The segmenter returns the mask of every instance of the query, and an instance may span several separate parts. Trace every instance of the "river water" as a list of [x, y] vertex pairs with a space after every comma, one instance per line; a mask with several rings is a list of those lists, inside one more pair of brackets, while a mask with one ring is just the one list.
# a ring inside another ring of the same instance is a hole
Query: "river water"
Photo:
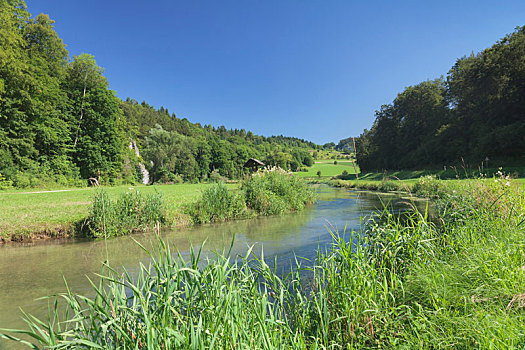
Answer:
[[[229, 248], [234, 237], [232, 255], [236, 256], [244, 254], [250, 246], [255, 245], [254, 251], [259, 254], [264, 249], [264, 256], [273, 260], [276, 256], [280, 268], [288, 268], [295, 255], [311, 259], [315, 258], [318, 247], [324, 250], [329, 248], [331, 241], [330, 226], [341, 232], [345, 231], [359, 230], [364, 220], [387, 203], [395, 210], [402, 210], [406, 208], [398, 195], [380, 194], [369, 192], [335, 189], [323, 186], [318, 189], [319, 195], [318, 203], [301, 212], [282, 216], [264, 217], [248, 220], [209, 225], [203, 225], [185, 229], [179, 229], [162, 233], [164, 240], [176, 251], [187, 254], [191, 246], [199, 246], [205, 240], [204, 253], [218, 252]], [[11, 244], [0, 247], [0, 328], [24, 328], [20, 308], [43, 319], [47, 314], [47, 300], [36, 299], [65, 291], [64, 278], [72, 291], [82, 294], [92, 295], [87, 277], [96, 279], [95, 273], [101, 272], [102, 263], [108, 256], [111, 267], [121, 266], [132, 271], [137, 268], [140, 262], [148, 264], [148, 256], [133, 240], [138, 241], [146, 247], [152, 247], [156, 236], [152, 233], [145, 233], [111, 239], [107, 241], [89, 241], [75, 240], [53, 241], [31, 245], [19, 245]], [[0, 339], [0, 349], [14, 349], [14, 343]]]

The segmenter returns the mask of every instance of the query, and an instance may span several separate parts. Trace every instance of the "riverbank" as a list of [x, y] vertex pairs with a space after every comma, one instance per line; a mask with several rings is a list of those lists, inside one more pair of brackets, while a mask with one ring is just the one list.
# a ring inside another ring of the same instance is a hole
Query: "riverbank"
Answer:
[[[74, 235], [76, 226], [88, 216], [93, 197], [94, 188], [75, 188], [67, 191], [53, 192], [41, 191], [19, 192], [0, 192], [0, 242], [35, 240], [69, 236]], [[116, 199], [123, 193], [127, 192], [132, 188], [140, 191], [144, 194], [161, 193], [168, 209], [167, 213], [170, 227], [184, 224], [180, 220], [180, 211], [186, 205], [196, 201], [204, 189], [209, 188], [213, 184], [174, 184], [176, 185], [130, 186], [107, 187], [105, 189], [111, 198]], [[238, 188], [238, 184], [226, 184], [228, 188], [233, 189]]]
[[444, 183], [451, 183], [468, 182], [486, 179], [492, 179], [494, 180], [503, 178], [507, 180], [512, 179], [512, 186], [521, 186], [525, 185], [525, 167], [506, 167], [504, 168], [495, 168], [485, 169], [484, 173], [477, 172], [470, 170], [459, 173], [456, 169], [452, 169], [437, 171], [426, 170], [416, 171], [402, 171], [379, 173], [365, 173], [359, 175], [359, 179], [353, 174], [335, 176], [328, 180], [319, 180], [334, 187], [389, 192], [393, 191], [409, 193], [415, 195], [426, 196], [430, 193], [429, 188], [436, 187]]
[[237, 184], [185, 184], [154, 186], [93, 188], [89, 191], [84, 189], [65, 191], [39, 191], [0, 194], [0, 242], [15, 241], [19, 242], [50, 238], [69, 237], [73, 235], [97, 238], [125, 235], [133, 232], [164, 228], [170, 228], [271, 215], [278, 215], [300, 210], [315, 201], [315, 195], [306, 182], [279, 168], [261, 170]]
[[[525, 192], [503, 176], [495, 179], [450, 182], [441, 180], [436, 187], [431, 188], [441, 223], [437, 226], [428, 221], [424, 211], [399, 219], [385, 210], [359, 232], [333, 232], [333, 249], [319, 252], [315, 260], [303, 262], [309, 271], [297, 269], [283, 276], [261, 260], [253, 259], [249, 251], [241, 261], [233, 262], [219, 255], [207, 264], [199, 264], [197, 251], [186, 259], [174, 258], [169, 247], [160, 242], [159, 250], [151, 254], [160, 258], [138, 272], [139, 277], [108, 272], [105, 278], [108, 287], [99, 290], [98, 297], [83, 299], [89, 306], [87, 310], [77, 302], [79, 297], [69, 292], [63, 295], [75, 321], [63, 320], [61, 330], [33, 323], [37, 334], [47, 334], [39, 341], [42, 346], [96, 344], [102, 348], [163, 346], [167, 348], [332, 348], [346, 346], [350, 348], [426, 348], [430, 343], [435, 349], [456, 348], [466, 349], [519, 348], [525, 345], [523, 332], [525, 299], [522, 287], [525, 283]], [[132, 286], [126, 295], [121, 284]]]

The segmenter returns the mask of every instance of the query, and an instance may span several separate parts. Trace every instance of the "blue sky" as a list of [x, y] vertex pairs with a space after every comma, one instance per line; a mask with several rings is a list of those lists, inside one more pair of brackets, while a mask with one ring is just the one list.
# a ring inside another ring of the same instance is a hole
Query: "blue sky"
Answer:
[[266, 136], [280, 134], [308, 139], [320, 144], [358, 135], [372, 124], [375, 110], [383, 104], [390, 103], [404, 87], [444, 75], [458, 58], [488, 47], [519, 25], [525, 25], [525, 1], [332, 1], [326, 0], [150, 1], [92, 0], [88, 1], [54, 0], [27, 0], [30, 14], [46, 13], [56, 21], [56, 29], [66, 44], [71, 56], [85, 52], [93, 54], [119, 97], [146, 101], [156, 107], [164, 106], [179, 117], [203, 124], [224, 125], [228, 128], [243, 128]]

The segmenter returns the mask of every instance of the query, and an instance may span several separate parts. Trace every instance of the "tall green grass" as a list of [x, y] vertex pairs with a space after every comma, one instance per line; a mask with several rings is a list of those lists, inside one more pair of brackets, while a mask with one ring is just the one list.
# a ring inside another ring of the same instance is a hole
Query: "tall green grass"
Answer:
[[122, 193], [117, 200], [112, 200], [104, 188], [95, 189], [91, 210], [85, 224], [88, 235], [96, 238], [123, 235], [135, 231], [151, 228], [155, 225], [164, 223], [165, 219], [164, 207], [161, 194], [157, 192], [150, 194], [143, 195], [139, 190], [133, 190]]
[[[262, 349], [376, 349], [380, 348], [413, 349], [512, 349], [525, 346], [525, 216], [525, 194], [522, 189], [507, 185], [508, 180], [502, 177], [443, 185], [435, 201], [441, 222], [433, 224], [424, 212], [415, 212], [402, 218], [384, 210], [365, 224], [361, 232], [333, 233], [333, 245], [325, 251], [319, 251], [316, 261], [295, 261], [296, 267], [286, 274], [269, 267], [262, 257], [253, 257], [250, 250], [242, 259], [234, 260], [225, 252], [208, 261], [201, 261], [199, 252], [192, 251], [189, 258], [176, 257], [161, 240], [149, 266], [142, 265], [136, 274], [107, 269], [99, 285], [93, 284], [94, 297], [83, 297], [68, 291], [60, 296], [70, 313], [61, 319], [58, 304], [51, 304], [49, 320], [40, 321], [26, 315], [30, 330], [25, 332], [39, 345], [56, 348], [85, 348], [224, 349], [239, 348]], [[13, 339], [22, 331], [2, 330], [3, 336]]]
[[242, 183], [241, 190], [245, 195], [247, 207], [262, 215], [272, 215], [281, 214], [292, 211], [302, 210], [306, 205], [314, 202], [315, 198], [315, 194], [305, 181], [278, 168], [272, 169], [265, 169], [254, 174]]
[[196, 202], [190, 205], [187, 210], [193, 219], [193, 222], [198, 224], [205, 223], [221, 222], [227, 220], [243, 218], [248, 216], [247, 209], [243, 193], [235, 193], [227, 188], [224, 183], [219, 182], [203, 191], [201, 198]]
[[193, 219], [193, 223], [203, 223], [224, 221], [233, 219], [246, 218], [258, 215], [276, 215], [301, 210], [307, 205], [313, 203], [315, 199], [315, 194], [305, 181], [278, 168], [262, 170], [243, 180], [239, 191], [234, 192], [227, 189], [223, 183], [217, 183], [204, 191], [200, 200], [188, 207], [187, 212]]

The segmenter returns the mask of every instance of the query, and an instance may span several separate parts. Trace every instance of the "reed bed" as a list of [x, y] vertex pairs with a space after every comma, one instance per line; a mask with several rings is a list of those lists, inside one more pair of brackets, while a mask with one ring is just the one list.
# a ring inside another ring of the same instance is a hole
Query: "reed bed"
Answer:
[[239, 191], [229, 191], [223, 183], [218, 183], [205, 190], [199, 200], [187, 208], [186, 213], [192, 217], [194, 223], [206, 223], [248, 218], [260, 215], [278, 215], [304, 209], [305, 206], [314, 202], [316, 198], [314, 191], [308, 186], [307, 182], [279, 168], [275, 167], [260, 170], [242, 181]]
[[95, 297], [85, 297], [67, 291], [59, 296], [70, 312], [62, 318], [56, 304], [51, 304], [49, 320], [40, 321], [26, 314], [29, 331], [2, 330], [2, 337], [14, 339], [21, 333], [32, 338], [36, 344], [49, 348], [160, 349], [248, 349], [372, 349], [385, 348], [408, 349], [494, 349], [523, 348], [525, 344], [525, 290], [525, 195], [522, 189], [507, 184], [508, 180], [502, 177], [443, 185], [434, 193], [441, 223], [434, 224], [425, 212], [415, 212], [402, 218], [385, 209], [365, 224], [360, 232], [332, 232], [333, 243], [329, 250], [319, 252], [315, 261], [296, 260], [288, 274], [271, 268], [262, 256], [256, 258], [250, 251], [241, 259], [232, 259], [227, 251], [203, 262], [199, 250], [192, 251], [189, 258], [178, 257], [161, 241], [148, 266], [141, 265], [138, 273], [120, 272], [106, 266], [101, 283], [93, 286]]
[[107, 192], [104, 188], [97, 188], [94, 192], [92, 205], [89, 216], [85, 221], [85, 229], [88, 235], [97, 238], [104, 238], [127, 234], [134, 231], [150, 229], [165, 222], [166, 216], [162, 196], [159, 192], [144, 195], [138, 190], [132, 190], [122, 193], [117, 200], [112, 200]]

